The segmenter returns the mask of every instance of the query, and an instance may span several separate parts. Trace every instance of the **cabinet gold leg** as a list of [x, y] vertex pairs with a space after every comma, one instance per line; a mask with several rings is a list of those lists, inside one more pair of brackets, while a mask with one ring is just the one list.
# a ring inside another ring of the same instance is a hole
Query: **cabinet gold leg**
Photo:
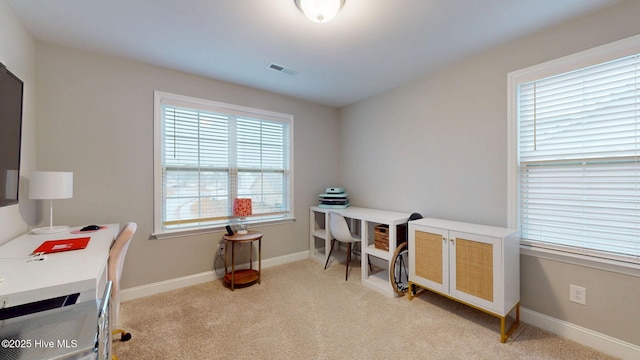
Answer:
[[414, 284], [413, 283], [409, 281], [408, 284], [408, 289], [407, 293], [408, 295], [408, 299], [411, 300], [414, 298], [413, 291]]
[[516, 313], [516, 317], [513, 324], [511, 325], [509, 329], [505, 332], [506, 320], [506, 316], [504, 317], [500, 317], [501, 323], [501, 343], [505, 343], [507, 340], [513, 333], [516, 330], [520, 323], [520, 303], [518, 302], [515, 307]]

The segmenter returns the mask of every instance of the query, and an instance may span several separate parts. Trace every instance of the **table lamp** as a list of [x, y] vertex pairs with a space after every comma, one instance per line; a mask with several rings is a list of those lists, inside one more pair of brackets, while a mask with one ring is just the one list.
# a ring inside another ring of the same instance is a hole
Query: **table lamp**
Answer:
[[69, 229], [69, 226], [53, 226], [53, 199], [67, 199], [73, 197], [73, 172], [34, 171], [31, 175], [29, 186], [29, 198], [46, 200], [50, 200], [50, 222], [49, 227], [45, 227], [33, 229], [31, 233], [40, 234], [47, 234], [61, 232]]
[[237, 230], [238, 228], [237, 234], [247, 234], [247, 225], [246, 216], [252, 215], [252, 204], [250, 198], [235, 198], [233, 205], [233, 215], [238, 218], [238, 225]]

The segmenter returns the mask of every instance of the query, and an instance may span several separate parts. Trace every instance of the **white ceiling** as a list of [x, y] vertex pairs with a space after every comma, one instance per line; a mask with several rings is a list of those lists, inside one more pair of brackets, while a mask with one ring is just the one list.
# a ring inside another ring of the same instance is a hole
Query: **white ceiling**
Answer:
[[[6, 0], [19, 18], [37, 40], [130, 59], [292, 96], [335, 107], [350, 104], [401, 85], [453, 61], [554, 24], [612, 4], [618, 0], [346, 0], [343, 9], [332, 22], [320, 24], [307, 20], [291, 0]], [[268, 69], [271, 62], [296, 71], [293, 76]]]

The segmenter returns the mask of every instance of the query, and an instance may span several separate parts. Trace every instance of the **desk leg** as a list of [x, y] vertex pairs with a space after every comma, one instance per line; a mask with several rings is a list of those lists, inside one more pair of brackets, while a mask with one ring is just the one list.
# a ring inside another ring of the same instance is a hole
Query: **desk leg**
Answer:
[[369, 246], [368, 233], [368, 221], [362, 219], [360, 223], [361, 227], [360, 231], [361, 241], [360, 245], [361, 249], [361, 282], [365, 282], [370, 276], [371, 264], [369, 256], [367, 252], [367, 247]]
[[235, 285], [235, 242], [232, 242], [232, 259], [231, 282], [231, 290], [234, 291]]

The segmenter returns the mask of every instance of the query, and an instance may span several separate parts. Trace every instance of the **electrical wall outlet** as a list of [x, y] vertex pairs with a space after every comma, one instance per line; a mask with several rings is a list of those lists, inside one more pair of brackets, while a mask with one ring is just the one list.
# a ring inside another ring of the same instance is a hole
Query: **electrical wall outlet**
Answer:
[[579, 303], [579, 304], [586, 305], [586, 299], [587, 293], [586, 288], [570, 284], [569, 296], [569, 300], [572, 302]]

